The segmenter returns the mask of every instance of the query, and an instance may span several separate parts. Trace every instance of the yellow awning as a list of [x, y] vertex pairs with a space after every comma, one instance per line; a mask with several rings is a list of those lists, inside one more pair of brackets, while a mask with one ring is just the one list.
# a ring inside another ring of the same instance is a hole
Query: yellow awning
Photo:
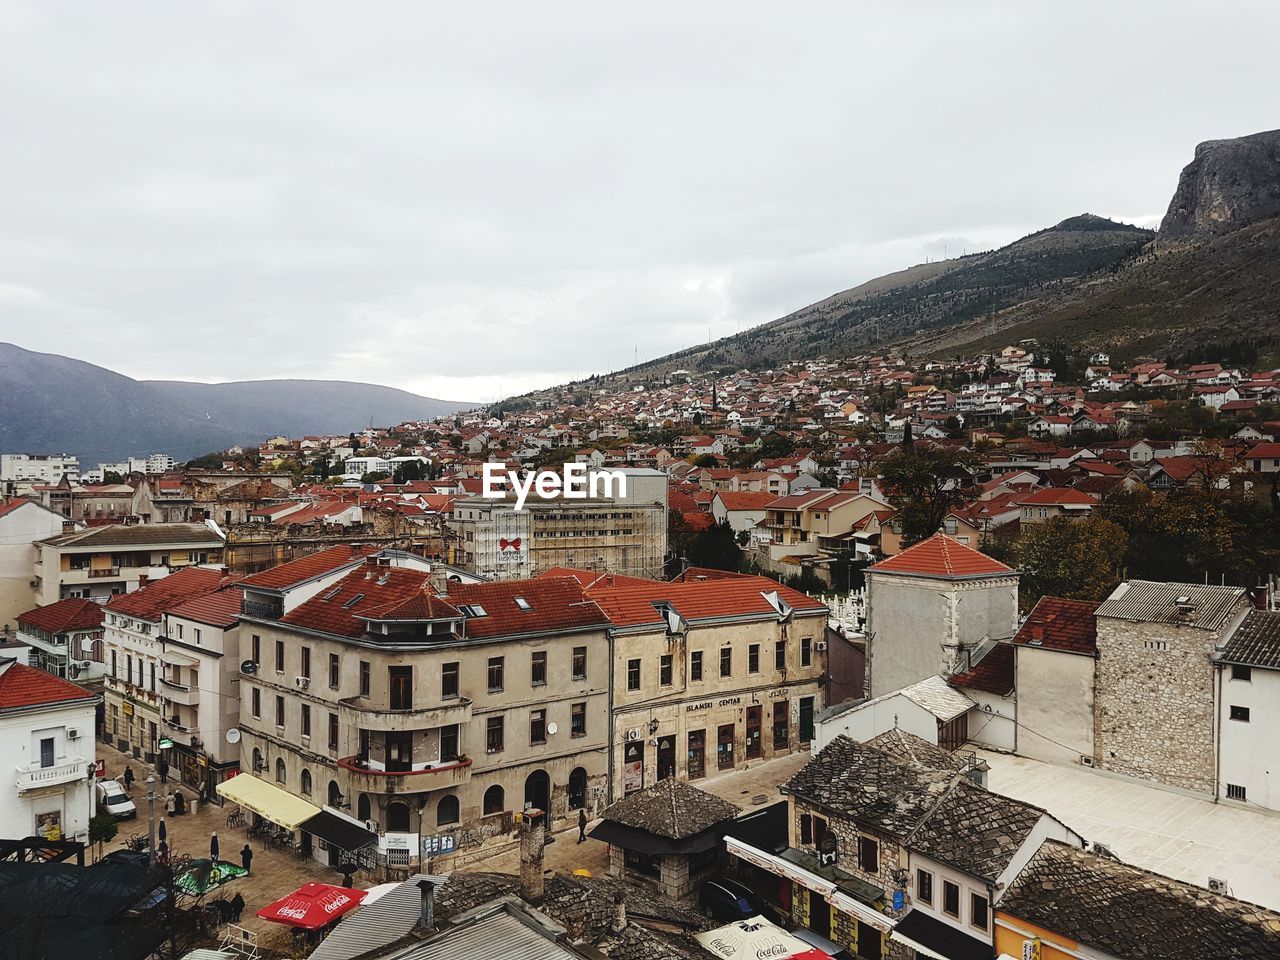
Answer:
[[298, 825], [321, 812], [320, 808], [286, 791], [252, 775], [243, 773], [217, 784], [216, 790], [219, 795], [247, 809], [272, 822], [291, 830], [297, 829]]

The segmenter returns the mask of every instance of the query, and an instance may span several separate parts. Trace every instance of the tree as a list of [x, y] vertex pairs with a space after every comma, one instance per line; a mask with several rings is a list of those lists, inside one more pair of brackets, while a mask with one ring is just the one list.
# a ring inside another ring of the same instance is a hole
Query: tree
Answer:
[[715, 456], [711, 454], [701, 454], [692, 461], [692, 465], [701, 468], [713, 468], [717, 466], [719, 462]]
[[722, 522], [695, 534], [689, 542], [686, 555], [692, 566], [703, 567], [738, 572], [742, 563], [742, 552], [737, 543], [735, 533], [727, 522]]
[[389, 478], [390, 474], [385, 471], [372, 471], [361, 476], [361, 482], [367, 484], [380, 482]]
[[424, 465], [421, 460], [406, 460], [397, 465], [393, 476], [394, 482], [399, 483], [413, 482], [423, 479]]
[[1081, 521], [1057, 516], [1043, 523], [1026, 525], [1013, 550], [1013, 559], [1022, 576], [1019, 591], [1020, 605], [1027, 611], [1045, 595], [1080, 600], [1101, 600], [1108, 596], [1123, 577], [1128, 537], [1117, 523], [1095, 516]]
[[118, 832], [118, 822], [113, 814], [103, 810], [90, 819], [88, 826], [89, 842], [97, 845], [97, 858], [101, 859], [103, 845], [113, 840]]
[[901, 448], [882, 462], [880, 484], [895, 512], [895, 520], [902, 525], [904, 546], [909, 546], [934, 534], [941, 527], [948, 512], [962, 506], [972, 498], [972, 478], [969, 470], [974, 458], [969, 453], [942, 447], [929, 448], [914, 446], [909, 449]]

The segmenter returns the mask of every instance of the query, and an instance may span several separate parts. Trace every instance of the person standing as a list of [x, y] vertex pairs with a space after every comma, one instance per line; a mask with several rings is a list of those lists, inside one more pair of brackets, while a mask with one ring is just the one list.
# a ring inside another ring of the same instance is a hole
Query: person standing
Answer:
[[251, 876], [251, 866], [253, 858], [253, 852], [249, 844], [246, 842], [240, 853], [242, 865], [247, 874]]
[[186, 802], [184, 794], [179, 789], [174, 792], [175, 815], [182, 816], [186, 814]]
[[132, 787], [135, 777], [131, 765], [126, 765], [123, 776], [126, 792], [131, 792]]
[[579, 812], [578, 823], [579, 833], [578, 844], [584, 842], [586, 838], [586, 829], [588, 822], [587, 816], [584, 807]]
[[173, 792], [169, 791], [166, 795], [165, 802], [165, 807], [167, 814], [171, 816], [175, 814], [176, 804], [175, 798]]
[[157, 770], [162, 784], [167, 784], [169, 769], [169, 764], [162, 756], [157, 765]]

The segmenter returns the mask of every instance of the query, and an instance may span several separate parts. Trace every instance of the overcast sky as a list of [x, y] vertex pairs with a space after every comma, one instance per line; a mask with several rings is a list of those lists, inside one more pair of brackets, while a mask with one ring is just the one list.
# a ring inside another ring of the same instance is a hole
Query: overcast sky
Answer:
[[840, 289], [928, 258], [991, 247], [1084, 211], [1155, 226], [1197, 142], [1280, 127], [1274, 58], [1280, 3], [1000, 3], [872, 4], [550, 3], [16, 3], [0, 1], [0, 339], [91, 361], [138, 378], [229, 380], [283, 376], [377, 381], [444, 398], [479, 401], [620, 367], [775, 318]]

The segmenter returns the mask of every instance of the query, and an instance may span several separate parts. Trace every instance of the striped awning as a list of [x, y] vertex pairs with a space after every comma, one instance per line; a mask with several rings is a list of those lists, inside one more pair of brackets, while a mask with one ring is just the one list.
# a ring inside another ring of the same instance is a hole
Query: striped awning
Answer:
[[320, 808], [276, 786], [249, 774], [242, 773], [218, 784], [216, 790], [219, 795], [286, 829], [295, 830], [303, 822], [321, 812]]

